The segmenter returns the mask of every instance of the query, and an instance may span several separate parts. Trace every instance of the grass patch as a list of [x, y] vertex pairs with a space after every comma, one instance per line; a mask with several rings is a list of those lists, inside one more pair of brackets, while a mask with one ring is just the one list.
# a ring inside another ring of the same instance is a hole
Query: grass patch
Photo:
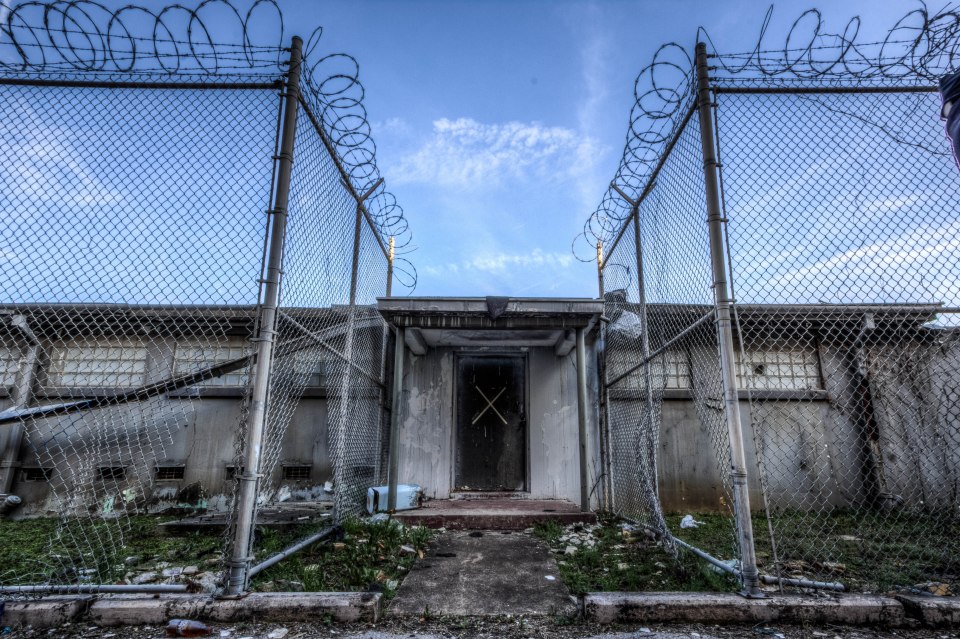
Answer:
[[[56, 535], [61, 522], [55, 518], [0, 520], [0, 584], [53, 583], [123, 583], [130, 575], [172, 567], [198, 566], [198, 571], [219, 574], [224, 541], [220, 528], [177, 535], [166, 535], [157, 525], [172, 518], [144, 515], [123, 520], [64, 520], [64, 534]], [[273, 589], [286, 590], [291, 586], [310, 591], [381, 591], [391, 598], [400, 581], [431, 537], [431, 531], [420, 527], [410, 528], [386, 522], [371, 523], [353, 519], [344, 524], [342, 538], [333, 543], [314, 544], [257, 575], [250, 587], [255, 590]], [[327, 526], [330, 522], [317, 522], [292, 528], [276, 529], [259, 527], [254, 542], [255, 564]], [[413, 547], [414, 553], [402, 551], [401, 546]]]
[[[534, 535], [546, 541], [557, 555], [560, 576], [574, 595], [594, 591], [729, 591], [738, 587], [736, 581], [727, 575], [719, 573], [688, 553], [680, 553], [676, 558], [660, 543], [649, 540], [641, 535], [625, 539], [619, 519], [601, 513], [599, 526], [594, 527], [577, 524], [565, 527], [555, 522], [541, 523], [534, 528]], [[566, 554], [567, 547], [573, 547], [577, 550], [572, 554]]]
[[[836, 510], [829, 513], [808, 513], [800, 511], [779, 512], [772, 518], [781, 570], [785, 576], [799, 576], [842, 582], [853, 592], [884, 592], [906, 588], [933, 581], [947, 583], [954, 594], [960, 594], [960, 520], [935, 522], [932, 517], [904, 512], [888, 513], [869, 511]], [[763, 515], [754, 515], [754, 524], [758, 557], [766, 564], [760, 568], [771, 574], [775, 573], [766, 519]]]
[[[290, 582], [301, 584], [306, 591], [382, 591], [387, 599], [392, 598], [404, 576], [431, 539], [432, 531], [422, 527], [408, 527], [389, 522], [371, 522], [363, 520], [349, 520], [344, 523], [342, 538], [331, 543], [317, 544], [304, 550], [257, 575], [252, 585], [253, 590], [267, 589]], [[264, 534], [262, 556], [258, 552], [258, 558], [264, 558], [288, 545], [273, 539], [271, 535]]]

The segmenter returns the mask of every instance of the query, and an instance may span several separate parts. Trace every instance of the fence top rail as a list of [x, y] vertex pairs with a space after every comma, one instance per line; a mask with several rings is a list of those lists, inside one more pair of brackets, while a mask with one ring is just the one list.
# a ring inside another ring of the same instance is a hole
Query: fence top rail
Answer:
[[903, 93], [935, 93], [939, 91], [938, 87], [930, 85], [815, 85], [787, 84], [764, 86], [739, 84], [733, 83], [727, 84], [718, 79], [711, 87], [714, 92], [720, 94], [880, 94]]
[[324, 129], [321, 121], [316, 115], [306, 100], [301, 97], [300, 104], [311, 123], [321, 139], [327, 151], [334, 163], [345, 187], [354, 199], [368, 225], [373, 232], [378, 245], [386, 258], [390, 260], [390, 251], [383, 239], [380, 232], [364, 204], [364, 198], [357, 192], [350, 179], [349, 173], [345, 169], [342, 161], [333, 143]]
[[150, 79], [88, 79], [42, 78], [12, 75], [0, 76], [0, 85], [17, 86], [79, 88], [197, 90], [274, 90], [282, 87], [283, 81], [279, 78], [270, 79], [259, 76], [253, 77], [248, 81], [239, 80], [232, 76], [229, 81], [210, 80], [211, 76], [196, 76], [196, 80], [184, 80], [184, 75], [169, 75], [165, 81], [161, 76], [154, 76]]
[[[639, 208], [643, 202], [652, 191], [656, 184], [656, 180], [679, 139], [696, 110], [696, 104], [694, 100], [689, 106], [686, 113], [678, 125], [675, 131], [663, 149], [656, 165], [646, 181], [644, 187], [633, 204], [631, 214], [624, 218], [623, 222], [607, 252], [608, 257], [612, 255], [635, 214], [639, 215]], [[604, 269], [607, 263], [606, 259], [600, 268]]]

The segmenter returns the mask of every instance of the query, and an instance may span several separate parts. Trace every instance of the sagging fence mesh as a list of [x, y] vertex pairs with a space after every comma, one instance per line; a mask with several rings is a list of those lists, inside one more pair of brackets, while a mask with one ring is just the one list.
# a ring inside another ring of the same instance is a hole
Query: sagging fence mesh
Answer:
[[[608, 322], [605, 332], [605, 416], [611, 468], [610, 504], [615, 512], [653, 527], [668, 542], [705, 552], [743, 578], [753, 554], [768, 587], [826, 587], [873, 592], [895, 588], [944, 594], [960, 582], [960, 420], [957, 413], [960, 234], [960, 174], [942, 129], [939, 95], [923, 77], [867, 82], [862, 79], [751, 77], [743, 81], [727, 69], [710, 71], [709, 102], [698, 102], [692, 64], [683, 90], [673, 106], [672, 127], [647, 146], [661, 149], [654, 161], [630, 147], [611, 192], [621, 200], [590, 221], [609, 249], [601, 264]], [[725, 390], [737, 395], [753, 528], [752, 539], [735, 517], [744, 506], [733, 492], [736, 444], [729, 436]], [[729, 289], [735, 389], [724, 387], [719, 286]], [[727, 522], [726, 534], [707, 525], [680, 528], [682, 515]], [[710, 212], [707, 175], [714, 170], [718, 210]], [[704, 115], [712, 130], [701, 140]]]
[[[393, 259], [386, 237], [406, 231], [401, 212], [382, 186], [369, 145], [369, 126], [352, 116], [362, 96], [354, 71], [333, 72], [333, 87], [309, 60], [287, 64], [294, 52], [277, 46], [232, 48], [227, 52], [190, 50], [200, 68], [169, 68], [177, 56], [175, 31], [188, 24], [168, 25], [173, 53], [155, 53], [162, 68], [132, 71], [103, 53], [46, 43], [47, 60], [3, 67], [0, 100], [6, 114], [0, 126], [0, 201], [9, 215], [2, 229], [0, 351], [5, 398], [0, 406], [1, 491], [7, 511], [59, 518], [42, 554], [0, 572], [0, 587], [67, 585], [96, 592], [104, 584], [130, 583], [129, 537], [142, 529], [142, 513], [219, 514], [227, 545], [218, 565], [234, 575], [233, 587], [242, 591], [256, 541], [257, 511], [291, 501], [330, 503], [332, 523], [361, 512], [366, 488], [386, 479], [381, 453], [389, 422], [384, 412], [384, 356], [388, 334], [374, 301], [386, 292]], [[274, 260], [280, 274], [275, 313], [269, 313], [268, 282]], [[262, 434], [250, 440], [258, 403], [262, 408]], [[246, 541], [237, 546], [241, 512], [249, 518]], [[296, 110], [289, 149], [283, 145], [291, 107]], [[266, 375], [266, 401], [255, 395], [256, 376]], [[257, 354], [264, 339], [273, 343], [266, 366]], [[239, 486], [252, 481], [254, 498], [244, 503]], [[285, 162], [288, 174], [287, 200], [279, 198]], [[320, 66], [347, 59], [344, 55], [319, 59]], [[223, 588], [225, 579], [202, 587]]]

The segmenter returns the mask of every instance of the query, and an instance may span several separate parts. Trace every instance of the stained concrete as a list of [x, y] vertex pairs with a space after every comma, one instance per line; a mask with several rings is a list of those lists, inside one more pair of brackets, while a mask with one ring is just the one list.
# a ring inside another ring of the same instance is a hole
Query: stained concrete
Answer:
[[431, 615], [462, 615], [466, 616], [575, 614], [576, 607], [571, 600], [567, 589], [559, 579], [558, 568], [548, 548], [536, 539], [523, 534], [486, 531], [457, 531], [442, 534], [423, 559], [417, 562], [401, 586], [389, 609], [389, 615], [421, 615], [428, 610]]
[[437, 500], [427, 501], [423, 507], [415, 510], [398, 512], [394, 518], [405, 524], [457, 530], [469, 529], [478, 530], [523, 530], [541, 522], [555, 521], [563, 525], [574, 523], [592, 523], [596, 521], [595, 513], [583, 513], [576, 504], [565, 500], [546, 500], [516, 499], [507, 497], [495, 499], [475, 499]]

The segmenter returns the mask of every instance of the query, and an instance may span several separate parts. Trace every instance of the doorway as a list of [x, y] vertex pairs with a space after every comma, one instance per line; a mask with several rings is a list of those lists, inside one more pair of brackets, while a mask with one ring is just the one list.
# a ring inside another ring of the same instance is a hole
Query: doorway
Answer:
[[527, 484], [526, 358], [522, 355], [463, 355], [457, 359], [457, 411], [455, 481], [454, 486], [456, 491], [526, 491]]

